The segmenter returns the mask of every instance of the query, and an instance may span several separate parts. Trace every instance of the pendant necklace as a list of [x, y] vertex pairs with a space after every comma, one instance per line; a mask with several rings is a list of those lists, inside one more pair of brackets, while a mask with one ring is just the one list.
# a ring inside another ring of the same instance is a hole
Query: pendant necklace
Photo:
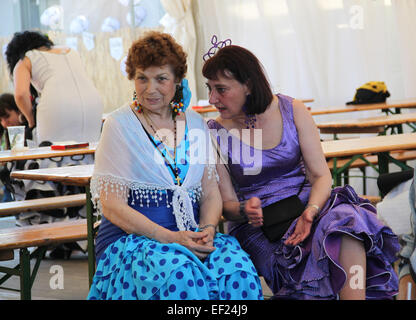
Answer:
[[177, 145], [177, 121], [175, 116], [174, 121], [174, 152], [173, 156], [172, 156], [164, 142], [167, 140], [165, 136], [162, 140], [155, 129], [156, 126], [151, 119], [147, 116], [145, 112], [142, 112], [143, 115], [147, 123], [153, 131], [155, 136], [161, 143], [166, 152], [173, 160], [174, 164], [174, 168], [173, 169], [170, 163], [166, 157], [156, 144], [154, 142], [152, 138], [151, 140], [156, 148], [162, 156], [167, 164], [168, 164], [171, 170], [175, 177], [176, 184], [181, 187], [181, 179], [179, 175], [178, 170], [176, 158], [177, 148], [176, 143]]

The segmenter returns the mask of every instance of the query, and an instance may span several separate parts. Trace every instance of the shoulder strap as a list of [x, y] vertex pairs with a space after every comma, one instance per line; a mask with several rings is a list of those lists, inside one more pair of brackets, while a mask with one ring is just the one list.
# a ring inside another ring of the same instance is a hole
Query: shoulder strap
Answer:
[[305, 176], [301, 186], [297, 194], [297, 196], [299, 196], [301, 192], [302, 191], [307, 179], [306, 177], [306, 173]]
[[215, 148], [217, 153], [228, 173], [232, 183], [234, 187], [238, 198], [242, 198], [242, 195], [239, 187], [232, 174], [228, 165], [223, 158], [221, 152], [219, 151], [219, 147], [217, 141], [216, 142], [212, 136], [211, 137], [214, 148]]

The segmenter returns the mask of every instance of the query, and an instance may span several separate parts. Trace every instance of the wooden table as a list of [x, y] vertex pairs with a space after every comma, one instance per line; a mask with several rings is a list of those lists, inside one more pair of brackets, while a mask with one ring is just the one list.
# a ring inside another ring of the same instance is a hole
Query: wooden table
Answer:
[[97, 146], [98, 142], [94, 143], [90, 143], [89, 147], [83, 148], [72, 149], [64, 150], [52, 150], [51, 147], [41, 147], [29, 149], [25, 151], [19, 152], [13, 152], [10, 150], [0, 151], [0, 163], [22, 160], [29, 160], [60, 157], [90, 154], [94, 154]]
[[88, 186], [93, 172], [94, 167], [93, 163], [89, 165], [80, 165], [59, 167], [38, 169], [15, 171], [11, 173], [11, 178], [18, 179], [36, 180], [45, 181], [51, 181], [65, 184], [69, 185], [84, 186]]
[[[390, 102], [382, 103], [367, 104], [357, 105], [351, 105], [337, 106], [325, 108], [311, 108], [311, 115], [324, 115], [340, 113], [344, 113], [360, 111], [378, 110], [382, 110], [388, 113], [400, 113], [402, 108], [416, 108], [416, 98], [411, 100], [399, 100]], [[194, 110], [199, 113], [217, 112], [217, 109], [213, 106], [207, 106], [201, 107], [195, 106]], [[315, 101], [313, 99], [301, 99], [302, 102], [306, 103]]]
[[94, 240], [93, 236], [94, 234], [94, 229], [93, 227], [94, 223], [93, 212], [90, 189], [90, 182], [94, 168], [94, 164], [89, 165], [81, 165], [49, 168], [15, 171], [11, 173], [11, 178], [16, 179], [21, 179], [47, 181], [57, 182], [69, 185], [83, 186], [86, 190], [87, 201], [86, 202], [88, 238], [88, 253], [89, 275], [89, 283], [91, 286], [95, 270], [95, 263]]
[[313, 115], [323, 115], [341, 113], [360, 111], [379, 110], [385, 111], [387, 113], [400, 113], [402, 108], [416, 108], [416, 98], [411, 100], [401, 100], [383, 103], [366, 104], [358, 105], [347, 105], [336, 107], [332, 107], [316, 109], [312, 108], [311, 113]]
[[[192, 107], [193, 110], [201, 114], [205, 113], [216, 112], [217, 112], [217, 110], [214, 106], [210, 105], [208, 106], [196, 106]], [[299, 99], [304, 103], [309, 103], [314, 102], [314, 99]]]
[[[388, 127], [397, 127], [397, 125], [416, 123], [416, 112], [413, 113], [399, 114], [385, 115], [374, 117], [363, 118], [353, 119], [347, 119], [331, 121], [320, 123], [316, 123], [318, 128], [322, 134], [354, 133], [385, 133]], [[415, 128], [412, 126], [413, 130]], [[400, 130], [397, 131], [400, 133]]]
[[[416, 149], [416, 133], [407, 133], [405, 134], [388, 135], [351, 139], [326, 141], [322, 142], [323, 151], [327, 160], [333, 159], [334, 163], [333, 170], [334, 185], [340, 185], [340, 177], [341, 173], [348, 169], [351, 164], [358, 159], [363, 159], [363, 155], [368, 154], [377, 154], [378, 158], [378, 170], [380, 175], [388, 172], [388, 165], [391, 161], [403, 169], [409, 169], [409, 168], [389, 155], [390, 151]], [[342, 158], [345, 157], [353, 157], [343, 167], [337, 168], [336, 162], [338, 158]]]
[[[35, 176], [31, 179], [33, 180], [54, 181], [72, 185], [83, 186], [86, 188], [87, 202], [86, 200], [87, 217], [88, 239], [89, 276], [91, 285], [95, 267], [95, 257], [93, 241], [93, 222], [91, 196], [89, 188], [89, 182], [92, 175], [93, 165], [86, 165], [84, 166], [72, 166], [53, 168], [48, 168], [45, 170], [49, 170], [49, 176], [42, 176], [42, 173], [38, 174], [32, 171], [31, 174]], [[89, 147], [64, 150], [52, 150], [51, 147], [39, 147], [20, 152], [13, 152], [9, 150], [3, 151], [0, 152], [0, 163], [4, 163], [21, 160], [31, 160], [79, 155], [94, 154], [98, 143], [98, 142], [94, 143], [90, 143]], [[17, 179], [20, 175], [20, 171], [13, 171], [10, 176]], [[76, 175], [71, 177], [67, 176], [66, 170], [70, 170], [70, 174]], [[25, 176], [22, 176], [22, 179], [29, 179]]]

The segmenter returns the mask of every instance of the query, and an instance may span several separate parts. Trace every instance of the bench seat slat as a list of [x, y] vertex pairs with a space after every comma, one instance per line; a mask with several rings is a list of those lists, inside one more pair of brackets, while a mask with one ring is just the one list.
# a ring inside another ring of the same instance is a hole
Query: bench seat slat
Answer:
[[66, 207], [70, 207], [81, 206], [86, 204], [86, 193], [82, 194], [78, 194], [62, 196], [42, 198], [38, 199], [25, 200], [0, 203], [0, 217], [4, 217], [18, 214], [23, 212], [36, 211], [57, 209]]
[[[392, 151], [391, 156], [400, 161], [403, 161], [412, 160], [416, 159], [416, 150], [411, 150], [409, 151], [401, 151], [393, 152]], [[364, 161], [361, 159], [357, 159], [357, 160], [353, 162], [350, 166], [350, 168], [357, 168], [366, 167], [368, 164]], [[374, 165], [378, 165], [378, 157], [375, 155], [366, 155], [365, 157], [367, 161]], [[351, 158], [347, 158], [347, 159], [342, 158], [337, 160], [337, 166], [338, 168], [344, 166], [347, 162], [351, 160]], [[332, 171], [333, 167], [333, 159], [331, 159], [327, 162], [329, 167]]]
[[8, 228], [0, 230], [0, 250], [15, 249], [26, 247], [35, 247], [58, 243], [61, 242], [69, 242], [83, 240], [87, 239], [87, 219], [81, 219], [75, 221], [55, 222], [53, 223], [22, 227]]

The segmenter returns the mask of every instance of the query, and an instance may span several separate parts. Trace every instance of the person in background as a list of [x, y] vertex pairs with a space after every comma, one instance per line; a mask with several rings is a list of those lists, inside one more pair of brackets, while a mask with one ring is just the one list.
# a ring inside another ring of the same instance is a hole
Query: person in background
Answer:
[[[26, 126], [25, 134], [25, 138], [31, 139], [32, 135], [32, 130], [27, 126], [27, 122], [23, 115], [20, 112], [15, 102], [13, 94], [5, 93], [0, 96], [0, 118], [1, 144], [2, 150], [6, 150], [10, 149], [10, 145], [8, 137], [7, 127], [12, 126], [19, 126], [23, 125]], [[7, 167], [7, 165], [3, 165], [0, 174], [0, 179], [3, 184], [3, 190], [4, 194], [3, 197], [2, 202], [8, 202], [13, 200], [13, 189], [12, 184], [10, 180], [10, 171]]]
[[[34, 146], [48, 146], [56, 142], [68, 141], [87, 142], [97, 142], [100, 136], [102, 120], [103, 102], [93, 83], [86, 73], [80, 57], [76, 51], [66, 47], [57, 46], [44, 34], [34, 31], [16, 32], [8, 44], [5, 53], [9, 69], [14, 85], [14, 97], [18, 108], [27, 120], [29, 129], [36, 127], [36, 131], [33, 136]], [[42, 183], [35, 181], [20, 180], [21, 188], [15, 188], [15, 200], [30, 199], [48, 196], [54, 196], [85, 192], [84, 188], [66, 186], [52, 182]], [[35, 213], [21, 213], [17, 218], [17, 225], [27, 225], [52, 222], [64, 219], [74, 219], [85, 218], [85, 208], [76, 207]], [[88, 155], [27, 161], [23, 167], [14, 170], [58, 167], [68, 165], [91, 164], [95, 161], [93, 155]], [[58, 253], [55, 257], [69, 257], [73, 250], [69, 249]], [[32, 85], [38, 96], [36, 100], [36, 108], [33, 108], [33, 101], [31, 91]], [[80, 246], [85, 249], [85, 245]]]
[[[349, 185], [332, 189], [332, 179], [322, 150], [319, 133], [309, 112], [302, 102], [282, 94], [274, 95], [260, 62], [250, 51], [239, 46], [230, 45], [221, 48], [205, 62], [202, 72], [207, 81], [210, 103], [218, 109], [220, 116], [208, 123], [223, 159], [229, 159], [217, 165], [223, 202], [223, 215], [229, 222], [229, 233], [238, 239], [243, 249], [248, 252], [259, 273], [263, 276], [277, 299], [389, 299], [398, 293], [398, 278], [392, 266], [399, 248], [397, 236], [377, 219], [375, 208], [366, 200], [360, 198]], [[263, 231], [264, 222], [263, 209], [274, 216], [280, 213], [270, 210], [277, 202], [298, 194], [301, 204], [300, 215], [289, 223], [280, 239], [269, 240]]]
[[2, 138], [3, 136], [2, 145], [4, 150], [10, 149], [9, 143], [7, 135], [7, 127], [10, 126], [22, 126], [22, 125], [26, 127], [25, 132], [25, 139], [32, 140], [32, 130], [35, 128], [29, 128], [28, 123], [26, 119], [17, 107], [13, 94], [9, 93], [5, 93], [0, 96], [0, 123], [2, 131]]
[[[96, 159], [91, 185], [92, 198], [102, 214], [102, 218], [96, 240], [97, 267], [89, 294], [87, 299], [186, 300], [262, 299], [261, 283], [253, 264], [234, 237], [215, 232], [222, 212], [222, 203], [216, 179], [215, 164], [210, 164], [206, 149], [211, 143], [210, 135], [204, 119], [192, 110], [187, 110], [191, 95], [185, 76], [187, 70], [186, 55], [181, 46], [168, 34], [153, 31], [146, 34], [131, 46], [126, 63], [128, 76], [134, 83], [135, 91], [132, 104], [121, 107], [107, 117], [96, 153]], [[194, 159], [197, 153], [201, 159]]]
[[416, 231], [416, 164], [412, 169], [401, 171], [383, 174], [378, 177], [377, 182], [382, 198], [383, 197], [382, 201], [377, 204], [377, 212], [379, 217], [385, 224], [390, 226], [400, 238], [401, 249], [399, 255], [398, 273], [399, 277], [399, 293], [397, 297], [398, 300], [416, 300], [416, 243], [415, 239]]
[[[102, 118], [103, 102], [96, 88], [85, 72], [82, 62], [77, 52], [69, 48], [57, 46], [45, 35], [34, 31], [25, 31], [20, 33], [16, 33], [9, 43], [5, 52], [10, 73], [14, 83], [14, 94], [17, 106], [28, 122], [29, 128], [37, 127], [37, 134], [36, 138], [37, 144], [46, 141], [64, 141], [73, 140], [81, 142], [95, 142], [99, 140]], [[36, 120], [32, 105], [30, 87], [31, 83], [39, 95], [36, 111]]]
[[9, 126], [14, 126], [23, 125], [27, 123], [26, 119], [24, 117], [19, 110], [15, 102], [13, 94], [9, 93], [5, 93], [0, 95], [0, 123], [3, 128], [7, 128]]
[[399, 255], [400, 259], [399, 269], [400, 287], [399, 300], [416, 300], [416, 242], [415, 238], [416, 234], [416, 167], [415, 165], [412, 183], [409, 190], [410, 221], [411, 231], [409, 234], [402, 236], [402, 248]]

